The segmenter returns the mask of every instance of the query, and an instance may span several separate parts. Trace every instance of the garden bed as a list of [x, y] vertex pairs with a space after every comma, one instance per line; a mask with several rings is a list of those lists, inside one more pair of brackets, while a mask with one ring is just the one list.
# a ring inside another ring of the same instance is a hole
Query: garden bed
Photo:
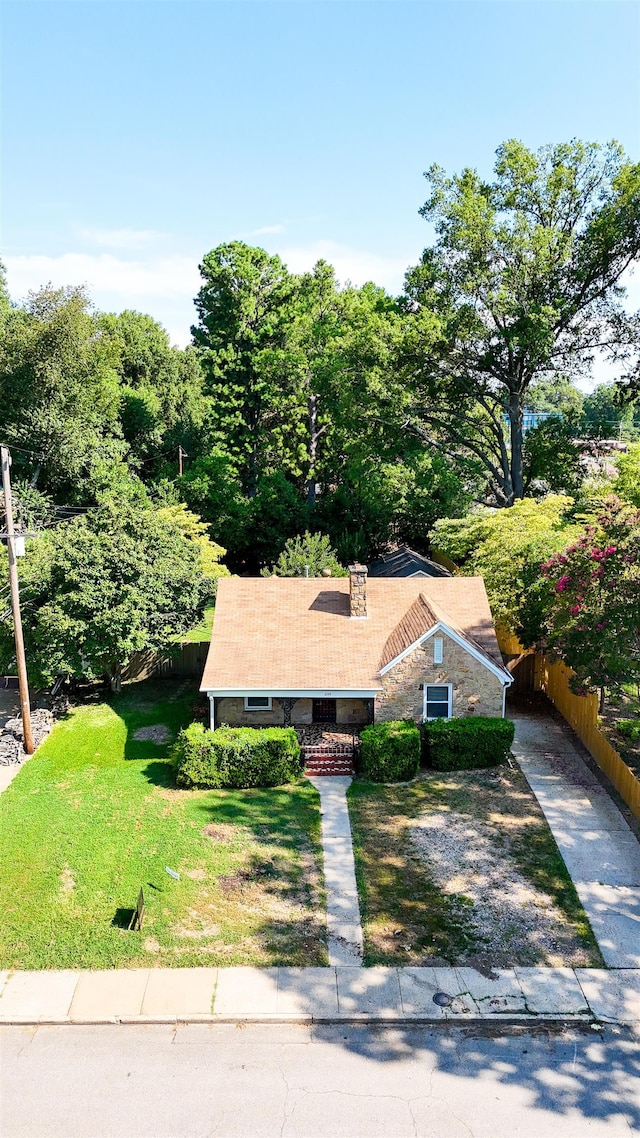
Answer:
[[[0, 799], [0, 837], [4, 870], [0, 903], [3, 915], [0, 948], [0, 968], [104, 968], [153, 966], [323, 964], [327, 961], [318, 795], [309, 783], [263, 791], [177, 791], [168, 750], [178, 730], [189, 721], [195, 689], [176, 680], [128, 684], [121, 695], [82, 704], [61, 721]], [[141, 886], [146, 906], [142, 932], [129, 932], [127, 926]], [[167, 866], [180, 876], [178, 880], [166, 873]]]
[[[640, 780], [640, 698], [635, 686], [629, 685], [619, 696], [607, 698], [604, 710], [599, 719], [599, 728], [623, 760]], [[638, 730], [624, 731], [619, 727], [620, 721], [634, 725]], [[631, 737], [636, 733], [636, 738]]]
[[481, 968], [538, 965], [595, 966], [601, 963], [600, 953], [572, 882], [537, 802], [520, 771], [502, 768], [490, 771], [428, 772], [409, 784], [384, 787], [361, 781], [350, 787], [349, 801], [365, 940], [365, 959], [368, 964], [473, 965]]

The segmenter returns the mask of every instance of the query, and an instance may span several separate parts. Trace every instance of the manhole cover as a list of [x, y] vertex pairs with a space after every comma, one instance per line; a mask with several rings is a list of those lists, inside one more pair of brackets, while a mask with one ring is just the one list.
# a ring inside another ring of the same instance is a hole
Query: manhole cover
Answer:
[[450, 1006], [452, 1002], [452, 997], [446, 993], [441, 991], [437, 991], [433, 996], [433, 1002], [439, 1006], [444, 1007]]

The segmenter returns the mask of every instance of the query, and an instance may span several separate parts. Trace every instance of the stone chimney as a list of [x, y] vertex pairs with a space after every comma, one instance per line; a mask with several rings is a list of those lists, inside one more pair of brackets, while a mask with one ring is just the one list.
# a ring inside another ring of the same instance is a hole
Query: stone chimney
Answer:
[[368, 571], [367, 566], [356, 563], [349, 566], [350, 588], [350, 617], [355, 618], [367, 618], [367, 575]]

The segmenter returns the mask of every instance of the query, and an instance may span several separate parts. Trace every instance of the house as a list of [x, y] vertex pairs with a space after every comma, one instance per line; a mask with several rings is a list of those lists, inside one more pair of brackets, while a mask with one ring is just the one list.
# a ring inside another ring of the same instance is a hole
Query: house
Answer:
[[413, 718], [417, 720], [467, 715], [504, 716], [506, 687], [513, 681], [502, 661], [483, 580], [479, 577], [409, 578], [368, 578], [366, 566], [351, 565], [349, 578], [228, 578], [219, 580], [213, 634], [200, 689], [209, 697], [211, 727], [221, 724], [258, 726], [320, 723], [355, 728], [373, 721]]
[[426, 558], [405, 546], [401, 546], [368, 565], [369, 577], [451, 577], [450, 571], [442, 565]]

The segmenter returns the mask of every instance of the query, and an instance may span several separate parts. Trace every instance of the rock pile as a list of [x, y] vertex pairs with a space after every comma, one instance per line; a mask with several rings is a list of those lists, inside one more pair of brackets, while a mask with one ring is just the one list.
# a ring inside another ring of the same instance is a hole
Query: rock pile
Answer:
[[[3, 731], [0, 737], [0, 765], [6, 766], [22, 763], [26, 756], [23, 746], [23, 733], [21, 717], [15, 717], [7, 720]], [[54, 715], [52, 711], [42, 708], [33, 709], [31, 717], [33, 739], [36, 748], [42, 743], [51, 730], [54, 723]]]

